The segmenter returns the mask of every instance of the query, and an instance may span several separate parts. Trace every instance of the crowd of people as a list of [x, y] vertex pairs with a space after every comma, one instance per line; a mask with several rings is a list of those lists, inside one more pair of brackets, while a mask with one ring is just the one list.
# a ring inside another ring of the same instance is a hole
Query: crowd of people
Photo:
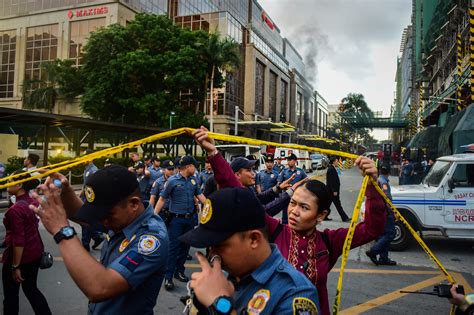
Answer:
[[[88, 306], [90, 314], [152, 314], [161, 288], [174, 290], [175, 280], [188, 284], [187, 310], [202, 314], [330, 314], [327, 284], [328, 274], [341, 256], [348, 228], [319, 229], [320, 222], [327, 220], [333, 202], [343, 222], [351, 220], [342, 208], [340, 198], [340, 184], [336, 158], [332, 158], [325, 183], [311, 178], [297, 166], [297, 155], [289, 154], [284, 167], [279, 156], [265, 155], [265, 168], [257, 173], [255, 169], [257, 159], [236, 156], [229, 164], [217, 149], [204, 127], [190, 134], [207, 155], [204, 169], [199, 173], [196, 158], [187, 155], [162, 161], [157, 157], [140, 157], [134, 152], [130, 157], [132, 165], [128, 168], [107, 162], [101, 170], [91, 162], [85, 166], [83, 187], [79, 197], [65, 176], [55, 172], [42, 183], [31, 181], [9, 187], [7, 192], [15, 198], [4, 219], [6, 234], [2, 274], [4, 290], [4, 314], [18, 314], [18, 298], [20, 284], [36, 314], [51, 314], [48, 303], [35, 284], [44, 247], [38, 229], [38, 217], [57, 243], [65, 265], [72, 279], [90, 301]], [[366, 191], [366, 208], [364, 221], [357, 223], [352, 242], [352, 249], [376, 240], [367, 254], [375, 264], [394, 265], [388, 257], [387, 248], [392, 232], [394, 216], [370, 182]], [[381, 174], [372, 160], [361, 156], [355, 162], [362, 175], [376, 179], [390, 199], [389, 170], [382, 168]], [[184, 267], [191, 247], [206, 249], [195, 254], [202, 270], [188, 275]], [[89, 253], [92, 240], [92, 250], [102, 246], [99, 262]], [[77, 233], [69, 220], [79, 223], [82, 229], [82, 239], [76, 237]], [[25, 170], [33, 170], [34, 165], [25, 164]], [[30, 156], [24, 161], [35, 162], [35, 158]], [[281, 213], [281, 219], [274, 217]]]

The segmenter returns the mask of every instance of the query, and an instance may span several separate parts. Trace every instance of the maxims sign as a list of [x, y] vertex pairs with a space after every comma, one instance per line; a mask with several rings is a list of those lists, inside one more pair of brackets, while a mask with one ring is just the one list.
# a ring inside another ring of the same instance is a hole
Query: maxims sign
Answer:
[[68, 13], [68, 15], [69, 19], [73, 19], [75, 17], [85, 17], [90, 16], [103, 15], [108, 13], [108, 7], [98, 7], [94, 8], [87, 8], [83, 9], [71, 10]]

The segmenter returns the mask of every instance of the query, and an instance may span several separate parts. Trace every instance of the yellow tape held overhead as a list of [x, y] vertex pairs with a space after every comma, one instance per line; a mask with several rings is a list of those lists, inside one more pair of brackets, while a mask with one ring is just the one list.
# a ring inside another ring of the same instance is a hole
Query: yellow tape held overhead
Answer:
[[[180, 135], [187, 132], [191, 132], [195, 129], [187, 128], [181, 128], [154, 135], [119, 146], [106, 149], [78, 158], [45, 167], [45, 169], [49, 168], [50, 170], [38, 175], [25, 179], [0, 185], [1, 189], [34, 179], [39, 179], [49, 175], [93, 160], [101, 157], [119, 153], [128, 148], [132, 148], [142, 144]], [[350, 153], [333, 150], [315, 148], [302, 145], [290, 144], [284, 144], [242, 137], [213, 133], [209, 133], [210, 137], [217, 140], [252, 145], [268, 145], [322, 153], [351, 159], [355, 159], [359, 156]], [[355, 229], [361, 206], [369, 178], [366, 176], [363, 181], [361, 189], [354, 208], [352, 219], [344, 244], [341, 267], [333, 312], [335, 315], [339, 312], [341, 293], [343, 278], [343, 274]], [[384, 199], [401, 221], [407, 228], [418, 243], [428, 255], [436, 264], [440, 270], [452, 284], [456, 281], [446, 270], [424, 242], [385, 195], [374, 179], [371, 179], [372, 183], [378, 192]], [[16, 176], [12, 176], [7, 179], [12, 179]]]
[[[81, 164], [92, 161], [98, 158], [114, 154], [119, 153], [128, 148], [133, 148], [144, 143], [152, 142], [160, 140], [171, 137], [174, 137], [185, 133], [188, 128], [179, 128], [150, 136], [145, 138], [127, 143], [119, 146], [106, 149], [89, 154], [72, 160], [66, 161], [56, 164], [57, 165], [61, 165], [52, 169], [49, 165], [50, 170], [34, 176], [0, 185], [0, 189], [16, 185], [34, 179], [39, 179], [48, 176], [53, 173], [68, 169]], [[19, 173], [18, 175], [11, 176], [7, 179], [18, 177]]]
[[363, 202], [367, 185], [368, 184], [369, 176], [365, 176], [363, 180], [361, 188], [354, 208], [352, 217], [349, 229], [346, 237], [344, 242], [343, 249], [341, 265], [340, 269], [338, 282], [337, 284], [336, 295], [333, 307], [333, 314], [338, 314], [339, 312], [344, 271], [354, 234], [357, 223], [362, 202]]
[[372, 183], [376, 189], [393, 211], [398, 218], [410, 232], [411, 234], [418, 243], [426, 253], [435, 263], [440, 271], [446, 276], [447, 280], [451, 283], [455, 283], [454, 279], [448, 272], [422, 239], [410, 225], [406, 219], [400, 213], [378, 185], [374, 179], [370, 179]]

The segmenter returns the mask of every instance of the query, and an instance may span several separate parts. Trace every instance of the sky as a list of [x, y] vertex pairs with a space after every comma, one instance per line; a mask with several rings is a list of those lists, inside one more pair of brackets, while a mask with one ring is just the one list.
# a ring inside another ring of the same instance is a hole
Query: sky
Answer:
[[[403, 29], [410, 23], [412, 0], [259, 0], [260, 4], [279, 28], [283, 37], [287, 37], [299, 51], [307, 66], [307, 75], [316, 90], [331, 104], [337, 104], [350, 92], [360, 93], [364, 95], [367, 103], [373, 111], [383, 111], [383, 116], [389, 116], [394, 97], [395, 89], [396, 59], [400, 54], [400, 45]], [[375, 129], [371, 134], [378, 140], [388, 139], [388, 130]]]

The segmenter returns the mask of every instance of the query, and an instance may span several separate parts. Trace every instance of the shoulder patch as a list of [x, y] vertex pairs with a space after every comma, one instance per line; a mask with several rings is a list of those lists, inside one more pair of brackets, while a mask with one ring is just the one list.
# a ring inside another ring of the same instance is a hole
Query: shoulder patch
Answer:
[[199, 216], [199, 220], [201, 224], [205, 224], [206, 223], [211, 219], [213, 210], [212, 208], [212, 204], [210, 199], [206, 199]]
[[292, 304], [293, 311], [293, 315], [316, 315], [318, 314], [318, 310], [314, 302], [307, 298], [301, 297], [297, 297], [293, 299], [293, 306]]
[[124, 239], [120, 245], [119, 250], [120, 253], [124, 251], [127, 246], [128, 248], [128, 246], [130, 243], [131, 242], [136, 238], [136, 234], [135, 236], [134, 234], [130, 240], [126, 239]]
[[191, 179], [191, 181], [192, 185], [196, 185], [196, 181], [193, 179]]
[[147, 255], [151, 254], [157, 250], [160, 246], [160, 242], [157, 237], [156, 237], [152, 235], [142, 235], [139, 240], [138, 245], [138, 251], [140, 254]]
[[143, 262], [144, 258], [144, 257], [140, 255], [136, 252], [135, 251], [131, 251], [125, 255], [120, 261], [119, 263], [131, 272], [135, 272], [133, 271]]
[[262, 313], [262, 312], [266, 306], [267, 303], [270, 298], [270, 291], [265, 289], [261, 289], [255, 293], [250, 301], [248, 302], [247, 309], [248, 314], [258, 314]]

